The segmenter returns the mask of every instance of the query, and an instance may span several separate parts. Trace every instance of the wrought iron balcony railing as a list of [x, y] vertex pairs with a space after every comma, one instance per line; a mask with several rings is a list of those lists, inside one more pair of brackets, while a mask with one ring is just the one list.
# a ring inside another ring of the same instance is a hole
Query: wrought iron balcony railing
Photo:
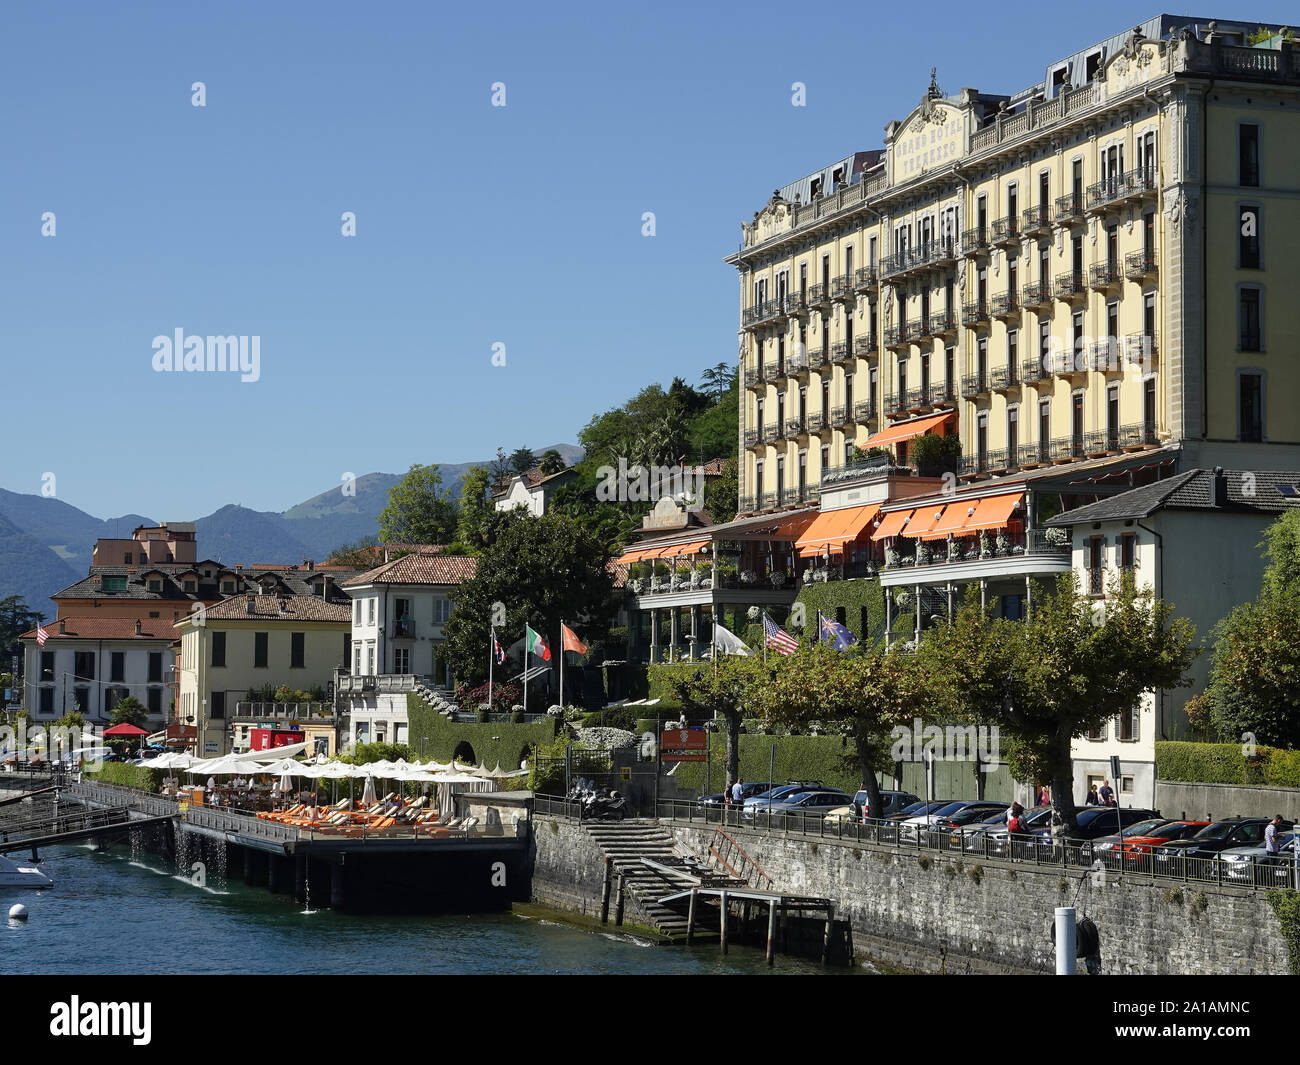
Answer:
[[786, 418], [785, 425], [786, 437], [794, 437], [803, 434], [805, 431], [804, 419], [800, 417]]
[[905, 346], [908, 343], [906, 331], [908, 324], [904, 323], [899, 325], [886, 327], [884, 334], [884, 346], [889, 349], [894, 349]]
[[993, 391], [1003, 392], [1019, 386], [1019, 367], [1014, 365], [1001, 366], [993, 368], [990, 374], [990, 381]]
[[1049, 374], [1045, 369], [1041, 359], [1031, 358], [1022, 361], [1020, 372], [1022, 382], [1027, 384], [1036, 383], [1049, 378]]
[[1042, 204], [1026, 208], [1022, 212], [1021, 228], [1024, 235], [1028, 236], [1042, 234], [1051, 228], [1050, 211], [1048, 205]]
[[857, 401], [854, 407], [854, 419], [859, 422], [865, 422], [877, 416], [877, 409], [875, 399], [871, 398]]
[[856, 354], [860, 357], [872, 355], [878, 352], [878, 347], [875, 335], [871, 333], [863, 333], [857, 335], [854, 341], [854, 349]]
[[964, 304], [962, 310], [962, 324], [967, 325], [973, 325], [989, 321], [989, 307], [987, 301], [976, 301]]
[[1001, 319], [1005, 319], [1017, 316], [1020, 312], [1020, 298], [1018, 292], [1012, 291], [993, 296], [992, 309], [992, 316]]
[[1156, 173], [1154, 167], [1142, 167], [1120, 174], [1111, 175], [1087, 187], [1087, 207], [1089, 211], [1101, 211], [1113, 204], [1154, 192], [1156, 185]]
[[1081, 435], [1080, 437], [1064, 437], [1054, 438], [1051, 442], [1050, 448], [1051, 460], [1055, 462], [1073, 461], [1084, 457], [1083, 440]]
[[988, 233], [987, 227], [975, 227], [962, 232], [961, 239], [961, 249], [963, 256], [975, 255], [987, 250], [989, 246]]
[[966, 399], [974, 399], [989, 393], [989, 384], [987, 375], [976, 373], [962, 376], [962, 396]]
[[1141, 251], [1128, 253], [1125, 258], [1125, 276], [1131, 280], [1139, 281], [1156, 272], [1156, 258], [1154, 250], [1150, 251]]
[[856, 293], [853, 275], [846, 273], [832, 279], [832, 298], [838, 300], [845, 300], [852, 301], [856, 300]]
[[1118, 435], [1118, 445], [1120, 449], [1140, 448], [1156, 446], [1158, 441], [1155, 427], [1140, 423], [1121, 425]]
[[1026, 284], [1022, 291], [1022, 304], [1026, 307], [1038, 308], [1050, 304], [1052, 300], [1052, 287], [1048, 280]]
[[900, 392], [896, 391], [888, 393], [884, 396], [883, 405], [886, 416], [895, 417], [907, 414], [907, 391]]
[[837, 427], [845, 424], [850, 421], [850, 413], [848, 407], [844, 405], [840, 405], [832, 408], [830, 416], [830, 424]]
[[749, 448], [757, 446], [761, 441], [761, 433], [758, 428], [744, 430], [744, 447]]
[[1056, 276], [1055, 283], [1055, 292], [1058, 299], [1069, 302], [1079, 299], [1086, 295], [1086, 287], [1082, 273], [1067, 272]]
[[834, 343], [831, 349], [831, 358], [833, 362], [838, 362], [854, 357], [854, 349], [852, 340], [842, 340]]
[[1054, 223], [1059, 224], [1067, 224], [1083, 221], [1083, 198], [1081, 194], [1070, 193], [1055, 199]]
[[764, 379], [760, 371], [756, 369], [746, 369], [744, 372], [744, 385], [746, 389], [757, 388], [763, 384]]
[[810, 286], [808, 290], [807, 300], [808, 306], [815, 306], [827, 304], [832, 300], [827, 287], [819, 282]]
[[956, 315], [951, 311], [933, 312], [929, 317], [928, 328], [930, 335], [937, 336], [945, 336], [955, 334], [957, 330]]
[[808, 431], [812, 433], [817, 433], [827, 428], [826, 413], [822, 411], [807, 414], [806, 420]]
[[1035, 442], [1018, 445], [1017, 454], [1017, 465], [1021, 468], [1027, 468], [1048, 464], [1051, 460], [1051, 451], [1049, 442]]
[[874, 264], [858, 268], [855, 277], [855, 286], [859, 292], [865, 291], [872, 288], [879, 282], [879, 272], [877, 266]]
[[1089, 277], [1090, 287], [1101, 290], [1111, 289], [1119, 285], [1122, 280], [1122, 276], [1118, 261], [1111, 262], [1093, 264], [1090, 268]]
[[1019, 220], [1016, 216], [1007, 216], [995, 220], [992, 224], [992, 243], [996, 246], [1003, 246], [1014, 243], [1020, 239]]
[[766, 381], [771, 381], [782, 375], [781, 372], [781, 364], [776, 360], [769, 360], [764, 365], [764, 377]]
[[1124, 338], [1122, 349], [1124, 362], [1131, 367], [1140, 368], [1144, 371], [1152, 367], [1159, 350], [1158, 343], [1158, 334], [1152, 334], [1132, 334]]
[[829, 360], [829, 354], [828, 350], [824, 348], [809, 350], [806, 354], [807, 368], [811, 370], [816, 370], [826, 365]]

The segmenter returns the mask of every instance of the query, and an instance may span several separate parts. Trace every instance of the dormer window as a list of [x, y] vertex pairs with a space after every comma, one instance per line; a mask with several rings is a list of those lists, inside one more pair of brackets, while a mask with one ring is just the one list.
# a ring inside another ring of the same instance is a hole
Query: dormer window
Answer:
[[115, 591], [125, 591], [127, 580], [126, 576], [104, 576], [102, 590], [106, 592]]
[[161, 578], [150, 578], [147, 582], [147, 587], [150, 592], [157, 593], [162, 593], [162, 582]]
[[183, 585], [185, 593], [195, 593], [197, 589], [197, 582], [192, 578], [186, 578]]
[[232, 580], [222, 580], [220, 583], [220, 590], [222, 595], [233, 595], [235, 590], [234, 583]]

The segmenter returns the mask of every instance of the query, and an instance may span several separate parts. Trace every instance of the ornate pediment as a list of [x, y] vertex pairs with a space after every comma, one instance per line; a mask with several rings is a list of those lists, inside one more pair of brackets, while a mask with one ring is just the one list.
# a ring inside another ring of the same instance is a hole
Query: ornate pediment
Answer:
[[1166, 63], [1164, 57], [1165, 49], [1160, 41], [1146, 38], [1135, 32], [1128, 37], [1124, 46], [1115, 53], [1098, 74], [1098, 79], [1106, 82], [1106, 95], [1111, 96], [1128, 90], [1163, 74]]
[[760, 211], [755, 212], [754, 221], [748, 224], [742, 222], [742, 228], [746, 244], [760, 243], [772, 236], [786, 231], [791, 227], [793, 205], [782, 199], [778, 192], [774, 192], [772, 197]]

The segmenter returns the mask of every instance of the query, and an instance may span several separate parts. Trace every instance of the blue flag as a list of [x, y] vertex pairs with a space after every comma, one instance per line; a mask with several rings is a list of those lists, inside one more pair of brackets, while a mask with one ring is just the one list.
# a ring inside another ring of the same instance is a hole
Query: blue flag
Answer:
[[843, 651], [856, 643], [856, 639], [846, 627], [825, 617], [821, 617], [820, 622], [821, 626], [820, 639], [824, 642], [833, 642], [837, 650]]

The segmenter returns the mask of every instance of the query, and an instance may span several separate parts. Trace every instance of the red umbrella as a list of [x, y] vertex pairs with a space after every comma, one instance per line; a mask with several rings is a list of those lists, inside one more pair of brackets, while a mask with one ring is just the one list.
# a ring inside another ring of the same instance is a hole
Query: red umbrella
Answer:
[[146, 730], [127, 723], [123, 723], [107, 729], [102, 733], [103, 736], [112, 738], [121, 737], [131, 737], [146, 736], [149, 734]]

